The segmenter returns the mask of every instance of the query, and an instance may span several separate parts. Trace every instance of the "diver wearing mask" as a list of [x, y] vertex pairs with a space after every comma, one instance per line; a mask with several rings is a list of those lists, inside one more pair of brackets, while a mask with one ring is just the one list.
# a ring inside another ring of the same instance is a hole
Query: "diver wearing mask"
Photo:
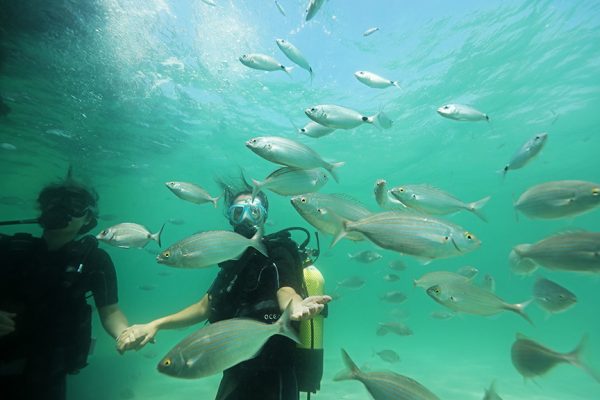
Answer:
[[91, 331], [91, 309], [86, 300], [91, 291], [103, 326], [107, 333], [115, 338], [129, 325], [118, 304], [116, 273], [110, 256], [98, 247], [96, 239], [90, 235], [81, 236], [96, 226], [98, 214], [96, 192], [70, 179], [63, 182], [46, 186], [40, 193], [37, 200], [41, 215], [36, 220], [24, 220], [26, 224], [35, 221], [43, 227], [42, 237], [38, 238], [24, 232], [10, 236], [0, 234], [0, 253], [4, 261], [0, 269], [0, 386], [3, 394], [12, 399], [27, 399], [64, 400], [66, 396], [66, 374], [78, 372], [87, 365], [87, 357], [92, 346]]
[[[248, 248], [239, 259], [220, 263], [218, 275], [201, 300], [178, 312], [155, 320], [147, 324], [131, 326], [118, 340], [120, 350], [139, 349], [152, 340], [159, 330], [180, 328], [207, 320], [212, 323], [233, 318], [249, 318], [266, 323], [275, 323], [291, 300], [292, 308], [291, 319], [295, 321], [312, 318], [323, 310], [325, 304], [332, 299], [328, 296], [306, 296], [302, 281], [302, 263], [296, 243], [288, 237], [275, 234], [262, 237], [269, 255], [265, 256], [253, 248]], [[269, 339], [256, 357], [225, 370], [215, 400], [298, 400], [299, 394], [294, 366], [294, 355], [295, 343], [287, 337], [276, 335]], [[264, 192], [259, 192], [252, 196], [252, 188], [244, 180], [242, 188], [235, 189], [230, 185], [222, 184], [226, 205], [225, 214], [234, 231], [248, 238], [252, 237], [256, 232], [262, 232], [268, 215], [268, 202]]]

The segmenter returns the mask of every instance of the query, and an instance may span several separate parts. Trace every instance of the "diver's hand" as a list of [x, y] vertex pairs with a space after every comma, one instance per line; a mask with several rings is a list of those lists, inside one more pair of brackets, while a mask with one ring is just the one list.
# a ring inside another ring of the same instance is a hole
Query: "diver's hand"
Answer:
[[15, 331], [15, 324], [14, 319], [16, 316], [16, 314], [0, 310], [0, 337], [3, 337]]
[[317, 296], [311, 296], [304, 299], [299, 303], [293, 304], [291, 319], [297, 321], [305, 320], [312, 318], [320, 313], [323, 309], [325, 304], [326, 304], [333, 299], [327, 295], [319, 295]]
[[149, 342], [154, 342], [154, 338], [158, 330], [156, 326], [152, 323], [147, 324], [133, 325], [125, 329], [117, 338], [117, 349], [122, 355], [125, 351], [132, 350], [139, 350], [145, 346]]

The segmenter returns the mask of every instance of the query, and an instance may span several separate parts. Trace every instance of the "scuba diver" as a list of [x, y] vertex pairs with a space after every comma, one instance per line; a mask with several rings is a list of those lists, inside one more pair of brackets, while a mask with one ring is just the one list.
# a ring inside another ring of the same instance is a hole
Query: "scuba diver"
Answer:
[[118, 304], [117, 279], [114, 265], [109, 255], [98, 247], [97, 240], [90, 234], [76, 240], [96, 226], [98, 215], [96, 192], [69, 178], [62, 183], [48, 185], [40, 191], [37, 201], [41, 214], [37, 219], [0, 222], [0, 226], [37, 222], [43, 229], [42, 237], [38, 238], [26, 233], [18, 233], [11, 236], [0, 234], [0, 252], [2, 259], [0, 270], [0, 389], [3, 398], [30, 400], [64, 400], [66, 396], [66, 375], [76, 373], [87, 365], [87, 358], [92, 346], [92, 310], [86, 299], [91, 291], [105, 331], [115, 339], [129, 324]]
[[[212, 284], [200, 300], [178, 312], [154, 320], [146, 324], [130, 326], [117, 340], [119, 351], [141, 348], [152, 341], [159, 330], [185, 327], [207, 320], [211, 323], [233, 318], [249, 318], [269, 324], [276, 322], [291, 300], [291, 318], [298, 329], [299, 321], [307, 321], [319, 315], [332, 297], [325, 295], [307, 296], [303, 281], [303, 261], [296, 243], [290, 237], [289, 231], [283, 234], [277, 233], [262, 238], [269, 256], [265, 256], [250, 246], [238, 260], [230, 260], [219, 264], [219, 272]], [[216, 400], [299, 400], [299, 385], [295, 368], [296, 344], [287, 337], [276, 335], [268, 340], [256, 357], [240, 363], [224, 371], [216, 396]], [[235, 232], [249, 238], [263, 229], [268, 213], [268, 199], [262, 191], [252, 197], [252, 188], [242, 176], [237, 186], [219, 182], [224, 191], [226, 215]]]

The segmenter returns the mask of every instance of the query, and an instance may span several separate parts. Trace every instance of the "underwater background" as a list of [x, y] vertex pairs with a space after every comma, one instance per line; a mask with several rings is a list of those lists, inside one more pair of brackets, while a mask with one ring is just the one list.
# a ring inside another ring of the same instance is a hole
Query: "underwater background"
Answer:
[[[326, 278], [326, 292], [337, 296], [325, 321], [325, 373], [316, 399], [369, 399], [366, 389], [356, 381], [333, 382], [333, 376], [343, 368], [340, 351], [343, 347], [360, 367], [370, 371], [392, 370], [417, 380], [442, 399], [480, 400], [493, 380], [503, 400], [590, 400], [600, 398], [600, 384], [580, 369], [563, 363], [541, 378], [525, 381], [511, 363], [510, 348], [518, 331], [559, 352], [572, 351], [586, 332], [590, 336], [584, 359], [600, 370], [600, 281], [597, 276], [539, 270], [531, 277], [516, 276], [509, 268], [508, 255], [514, 244], [532, 243], [557, 232], [581, 229], [599, 231], [600, 210], [563, 220], [532, 220], [515, 214], [512, 204], [528, 187], [560, 178], [600, 182], [600, 1], [328, 1], [308, 23], [304, 19], [307, 0], [278, 0], [287, 15], [282, 15], [273, 0], [215, 1], [216, 7], [199, 0], [52, 0], [0, 1], [0, 220], [36, 217], [35, 198], [42, 185], [62, 179], [71, 164], [75, 175], [99, 191], [101, 220], [93, 233], [120, 222], [138, 222], [156, 232], [164, 222], [163, 248], [198, 231], [230, 228], [220, 208], [181, 201], [166, 189], [165, 181], [191, 181], [217, 194], [216, 176], [236, 175], [241, 166], [249, 178], [262, 179], [277, 167], [248, 150], [243, 143], [254, 136], [282, 136], [306, 143], [330, 161], [344, 161], [339, 184], [330, 179], [321, 192], [349, 194], [376, 211], [373, 183], [382, 177], [390, 186], [427, 182], [470, 202], [491, 195], [485, 210], [489, 223], [463, 211], [448, 218], [476, 234], [484, 242], [477, 252], [425, 264], [365, 242], [343, 241], [329, 250], [330, 237], [321, 236], [322, 253], [316, 264]], [[156, 363], [173, 345], [196, 328], [160, 332], [154, 345], [120, 356], [95, 318], [94, 332], [97, 342], [88, 367], [69, 379], [69, 399], [212, 399], [221, 376], [180, 381], [157, 373]], [[526, 308], [536, 326], [509, 312], [488, 318], [463, 314], [444, 321], [430, 317], [432, 312], [444, 310], [411, 282], [430, 270], [455, 270], [469, 264], [496, 278], [496, 293], [511, 304], [530, 300], [536, 275], [559, 282], [577, 295], [578, 304], [568, 311], [548, 317], [535, 303]], [[189, 305], [203, 296], [218, 269], [184, 270], [156, 264], [157, 244], [152, 242], [144, 250], [102, 246], [113, 258], [119, 277], [120, 304], [132, 324], [146, 322]], [[369, 124], [316, 139], [299, 135], [294, 127], [309, 122], [302, 110], [315, 104], [339, 104], [372, 116], [383, 108], [394, 124], [388, 131]], [[290, 74], [247, 69], [237, 59], [244, 53], [266, 53], [292, 66], [276, 46], [274, 39], [285, 38], [301, 49], [314, 70], [314, 80], [298, 66]], [[527, 138], [548, 131], [548, 140], [540, 155], [523, 169], [509, 172], [504, 180], [499, 172]], [[310, 227], [283, 197], [267, 191], [270, 200], [269, 233], [291, 226]], [[469, 104], [490, 115], [490, 122], [460, 122], [442, 118], [435, 110], [445, 103]], [[401, 88], [371, 89], [352, 77], [356, 70], [367, 70], [398, 81]], [[415, 332], [410, 336], [376, 336], [377, 324], [399, 319]], [[376, 249], [384, 258], [369, 265], [350, 260], [348, 253]], [[379, 299], [389, 290], [401, 290], [409, 298], [398, 306]], [[367, 281], [361, 289], [337, 288], [337, 282], [356, 275]], [[402, 360], [391, 366], [373, 353], [392, 348]], [[2, 227], [1, 233], [42, 232], [36, 226]], [[387, 262], [400, 259], [407, 269], [398, 273], [389, 269]], [[397, 283], [383, 280], [391, 272], [401, 276]], [[381, 29], [366, 37], [362, 33], [373, 26]]]

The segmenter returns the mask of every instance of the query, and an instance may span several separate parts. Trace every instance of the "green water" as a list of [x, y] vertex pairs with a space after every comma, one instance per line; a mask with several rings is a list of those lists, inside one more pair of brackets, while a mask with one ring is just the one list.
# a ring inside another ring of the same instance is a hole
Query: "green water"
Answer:
[[[102, 216], [98, 230], [119, 222], [139, 222], [154, 230], [170, 219], [185, 221], [182, 225], [167, 223], [162, 242], [170, 244], [200, 230], [229, 228], [220, 210], [180, 201], [163, 186], [167, 180], [193, 181], [216, 193], [215, 175], [235, 174], [239, 165], [249, 177], [262, 178], [276, 167], [246, 149], [243, 142], [256, 135], [275, 135], [298, 139], [332, 161], [344, 161], [338, 185], [331, 179], [322, 192], [346, 193], [377, 209], [371, 190], [376, 179], [385, 178], [389, 184], [430, 183], [471, 202], [490, 194], [492, 199], [485, 208], [489, 223], [463, 212], [449, 218], [473, 232], [484, 242], [480, 249], [463, 257], [435, 261], [425, 266], [408, 257], [399, 282], [384, 282], [387, 262], [401, 256], [381, 249], [384, 259], [368, 266], [348, 260], [347, 253], [376, 247], [343, 241], [317, 261], [331, 292], [339, 281], [354, 274], [364, 277], [368, 284], [356, 291], [342, 290], [326, 321], [325, 373], [317, 399], [366, 399], [370, 396], [358, 382], [333, 382], [332, 378], [342, 367], [340, 348], [345, 348], [358, 364], [370, 370], [390, 369], [416, 379], [443, 399], [483, 399], [483, 389], [496, 379], [499, 394], [506, 400], [600, 399], [600, 385], [578, 368], [562, 365], [541, 378], [525, 382], [510, 362], [510, 346], [519, 331], [560, 352], [572, 351], [584, 333], [590, 334], [585, 359], [600, 370], [600, 327], [597, 277], [539, 271], [577, 294], [579, 303], [571, 310], [548, 318], [534, 303], [527, 308], [535, 327], [510, 312], [489, 318], [466, 315], [443, 321], [430, 318], [430, 312], [442, 309], [421, 290], [412, 288], [412, 280], [431, 270], [453, 270], [468, 264], [496, 277], [497, 293], [511, 303], [530, 299], [534, 277], [520, 278], [509, 271], [507, 257], [514, 244], [534, 242], [556, 232], [577, 229], [598, 230], [600, 210], [566, 220], [547, 221], [517, 220], [511, 203], [530, 185], [565, 178], [599, 182], [600, 70], [600, 1], [480, 1], [369, 2], [330, 0], [308, 24], [302, 21], [306, 1], [280, 1], [288, 17], [281, 16], [272, 1], [219, 1], [216, 8], [199, 1], [150, 0], [42, 1], [17, 2], [0, 0], [0, 96], [12, 112], [0, 118], [0, 143], [13, 145], [0, 147], [0, 219], [35, 217], [34, 201], [40, 187], [63, 177], [70, 163], [78, 176], [98, 189]], [[156, 362], [190, 330], [161, 332], [155, 345], [120, 357], [96, 320], [97, 347], [86, 370], [69, 380], [70, 399], [212, 399], [220, 377], [192, 381], [174, 380], [156, 372]], [[215, 269], [184, 271], [157, 265], [151, 252], [106, 247], [119, 271], [120, 304], [132, 322], [144, 322], [179, 309], [199, 299], [217, 274]], [[308, 121], [302, 111], [311, 105], [328, 103], [349, 106], [370, 116], [382, 108], [395, 122], [389, 131], [366, 125], [316, 140], [297, 136], [289, 120], [300, 127]], [[236, 59], [244, 53], [263, 52], [291, 65], [274, 43], [279, 36], [300, 47], [316, 73], [311, 85], [307, 72], [296, 67], [290, 78], [280, 72], [267, 73], [246, 68]], [[541, 155], [522, 170], [511, 171], [503, 182], [498, 172], [523, 142], [542, 130], [550, 134]], [[434, 110], [446, 103], [470, 104], [490, 115], [491, 122], [463, 123], [441, 118]], [[270, 231], [297, 225], [308, 227], [285, 198], [271, 194]], [[392, 309], [401, 308], [414, 335], [377, 337], [377, 323], [393, 320]], [[374, 90], [361, 84], [352, 76], [355, 70], [368, 70], [400, 82], [401, 89]], [[397, 307], [380, 302], [380, 295], [391, 289], [404, 290], [409, 300]], [[388, 348], [400, 354], [401, 362], [390, 366], [373, 355], [373, 351]], [[381, 30], [365, 38], [361, 33], [376, 25]], [[155, 285], [155, 290], [141, 290], [139, 285]], [[24, 229], [2, 228], [4, 234]], [[157, 252], [154, 242], [147, 249]]]

